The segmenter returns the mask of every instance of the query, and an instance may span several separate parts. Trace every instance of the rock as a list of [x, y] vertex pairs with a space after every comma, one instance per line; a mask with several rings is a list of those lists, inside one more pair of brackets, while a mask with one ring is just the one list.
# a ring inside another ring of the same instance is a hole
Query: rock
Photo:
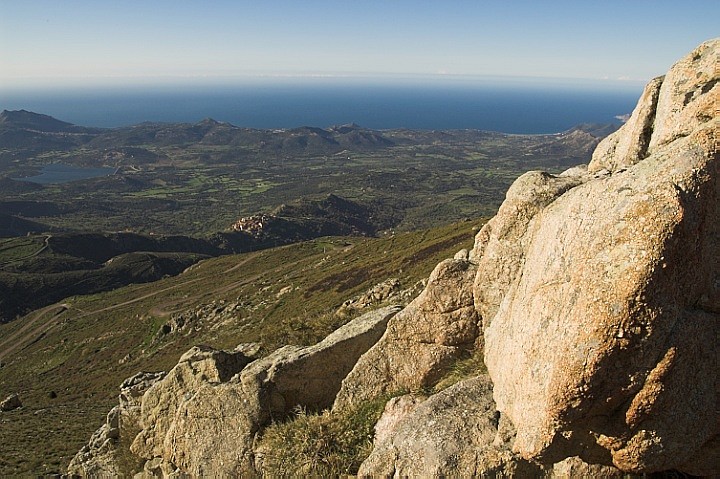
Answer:
[[694, 131], [708, 127], [708, 122], [717, 124], [719, 87], [718, 80], [718, 51], [720, 40], [717, 38], [704, 43], [676, 63], [665, 76], [658, 98], [653, 130], [648, 149], [648, 154], [654, 154], [666, 145], [680, 138], [691, 135]]
[[181, 405], [166, 441], [170, 446], [165, 451], [164, 457], [188, 474], [200, 476], [210, 474], [231, 475], [254, 474], [253, 441], [255, 434], [273, 419], [283, 419], [299, 406], [314, 410], [330, 407], [343, 379], [353, 367], [360, 356], [377, 341], [384, 331], [388, 320], [398, 311], [398, 307], [388, 307], [364, 315], [342, 327], [314, 346], [306, 347], [286, 346], [265, 357], [250, 364], [238, 375], [227, 383], [216, 386], [206, 385]]
[[621, 479], [628, 476], [616, 468], [611, 466], [598, 465], [594, 464], [587, 464], [578, 457], [574, 456], [566, 459], [560, 462], [555, 464], [550, 472], [546, 477], [549, 479], [565, 479], [582, 478], [605, 479]]
[[126, 475], [129, 471], [122, 470], [118, 460], [118, 441], [121, 435], [133, 437], [137, 432], [140, 413], [140, 398], [147, 389], [164, 376], [165, 372], [153, 373], [141, 372], [132, 377], [125, 380], [121, 385], [121, 391], [119, 397], [119, 405], [114, 407], [108, 414], [105, 422], [92, 436], [90, 440], [73, 458], [68, 466], [68, 474], [86, 477], [114, 477]]
[[336, 314], [342, 316], [350, 314], [355, 311], [359, 311], [372, 306], [377, 305], [394, 298], [400, 292], [401, 282], [396, 278], [390, 278], [374, 286], [365, 292], [344, 302], [337, 311]]
[[414, 391], [432, 384], [438, 380], [449, 365], [468, 350], [474, 348], [479, 332], [477, 315], [474, 309], [471, 284], [475, 274], [475, 266], [467, 260], [453, 259], [444, 261], [437, 266], [429, 278], [427, 288], [402, 311], [391, 320], [383, 337], [367, 353], [362, 356], [353, 370], [344, 381], [333, 408], [337, 410], [387, 394], [391, 394], [401, 390]]
[[621, 129], [602, 140], [593, 153], [592, 160], [589, 166], [590, 172], [597, 172], [602, 170], [613, 171], [632, 165], [645, 158], [648, 149], [656, 112], [658, 97], [664, 78], [660, 77], [653, 80], [646, 86], [636, 107], [628, 120]]
[[557, 176], [541, 172], [529, 172], [519, 177], [511, 186], [506, 194], [506, 198], [495, 217], [488, 221], [476, 236], [474, 247], [470, 254], [470, 260], [477, 264], [477, 273], [474, 279], [473, 295], [475, 307], [483, 322], [483, 327], [487, 327], [497, 311], [506, 293], [521, 270], [527, 246], [527, 235], [532, 232], [537, 222], [537, 215], [554, 200], [573, 188], [592, 178], [584, 172], [573, 169]]
[[116, 477], [122, 474], [117, 464], [116, 454], [116, 442], [119, 437], [119, 419], [120, 415], [119, 406], [115, 406], [108, 414], [105, 423], [92, 435], [90, 440], [74, 457], [68, 466], [68, 474], [86, 477], [96, 477], [101, 476]]
[[166, 376], [166, 372], [141, 372], [123, 381], [120, 387], [119, 404], [122, 412], [127, 415], [133, 416], [140, 412], [141, 404], [141, 398], [148, 389]]
[[5, 412], [13, 410], [22, 407], [22, 403], [19, 395], [16, 393], [10, 395], [1, 402], [0, 403], [0, 411]]
[[248, 346], [244, 345], [239, 351], [220, 351], [204, 346], [193, 347], [181, 357], [177, 365], [160, 381], [154, 384], [142, 397], [140, 424], [142, 430], [133, 441], [131, 451], [137, 455], [148, 459], [162, 457], [165, 451], [173, 446], [165, 444], [167, 434], [175, 419], [175, 415], [181, 403], [194, 395], [202, 387], [208, 384], [217, 384], [228, 381], [231, 377], [240, 371], [254, 359], [252, 352], [256, 352], [260, 348], [256, 346], [251, 353], [247, 355]]
[[[413, 404], [417, 399], [404, 396], [388, 403], [379, 424], [397, 423], [390, 430], [376, 436], [375, 446], [369, 457], [363, 462], [358, 473], [359, 477], [536, 477], [542, 474], [541, 468], [524, 460], [510, 451], [509, 437], [502, 438], [498, 428], [499, 415], [492, 400], [492, 384], [486, 375], [458, 383], [419, 404]], [[395, 416], [399, 407], [404, 417], [389, 420], [387, 416]]]
[[461, 260], [469, 260], [469, 251], [466, 249], [462, 249], [456, 253], [454, 257], [454, 259]]
[[388, 321], [400, 308], [392, 306], [368, 313], [338, 329], [316, 345], [308, 347], [286, 346], [264, 358], [251, 361], [253, 354], [246, 354], [249, 348], [245, 347], [242, 351], [226, 352], [197, 347], [184, 354], [175, 368], [162, 380], [148, 390], [142, 400], [141, 431], [134, 440], [131, 449], [136, 454], [146, 459], [144, 474], [189, 474], [194, 476], [254, 474], [253, 444], [255, 435], [274, 418], [281, 419], [299, 406], [314, 409], [327, 408], [332, 404], [344, 378], [362, 355], [382, 336]]
[[646, 473], [671, 469], [693, 474], [711, 474], [720, 471], [718, 348], [720, 321], [720, 195], [716, 136], [718, 121], [710, 110], [717, 101], [719, 39], [705, 43], [673, 67], [664, 79], [651, 82], [631, 120], [599, 146], [587, 173], [567, 177], [528, 173], [512, 186], [497, 216], [479, 232], [471, 258], [478, 262], [474, 300], [485, 326], [485, 361], [495, 386], [494, 395], [499, 410], [508, 415], [518, 430], [513, 449], [527, 458], [549, 465], [575, 455], [591, 463], [613, 465], [625, 472]]
[[428, 398], [407, 393], [406, 395], [391, 398], [386, 404], [382, 415], [374, 427], [375, 433], [373, 442], [376, 446], [385, 442], [391, 439], [397, 429], [399, 423], [420, 404]]

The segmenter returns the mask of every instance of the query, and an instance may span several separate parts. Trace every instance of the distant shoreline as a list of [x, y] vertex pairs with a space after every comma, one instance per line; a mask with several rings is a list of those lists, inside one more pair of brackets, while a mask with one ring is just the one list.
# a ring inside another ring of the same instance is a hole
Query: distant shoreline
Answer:
[[145, 122], [172, 123], [195, 123], [205, 118], [211, 118], [241, 127], [264, 129], [286, 129], [304, 126], [324, 127], [352, 123], [378, 130], [405, 128], [419, 130], [475, 129], [513, 134], [551, 134], [564, 131], [580, 123], [619, 123], [617, 117], [630, 113], [641, 92], [533, 86], [499, 85], [445, 89], [432, 86], [401, 87], [396, 85], [365, 87], [334, 86], [330, 87], [304, 86], [276, 87], [230, 87], [192, 91], [147, 89], [143, 90], [66, 91], [29, 94], [18, 92], [0, 98], [0, 109], [40, 111], [57, 118], [77, 125], [108, 128], [133, 125]]

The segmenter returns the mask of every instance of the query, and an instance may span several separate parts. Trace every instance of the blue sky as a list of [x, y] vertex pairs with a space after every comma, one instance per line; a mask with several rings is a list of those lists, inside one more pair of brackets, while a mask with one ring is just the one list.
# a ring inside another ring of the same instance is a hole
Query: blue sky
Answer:
[[666, 71], [670, 65], [701, 42], [719, 35], [720, 2], [695, 0], [517, 1], [449, 1], [366, 0], [344, 1], [298, 0], [294, 1], [84, 0], [0, 0], [0, 88], [33, 85], [49, 87], [78, 83], [96, 85], [175, 81], [192, 83], [266, 75], [295, 78], [322, 75], [338, 76], [475, 75], [622, 80], [643, 82]]

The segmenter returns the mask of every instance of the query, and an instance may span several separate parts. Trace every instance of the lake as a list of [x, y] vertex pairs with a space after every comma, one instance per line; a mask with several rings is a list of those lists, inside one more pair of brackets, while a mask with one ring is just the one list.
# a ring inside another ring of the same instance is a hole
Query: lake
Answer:
[[31, 182], [41, 184], [55, 184], [64, 183], [104, 176], [111, 176], [114, 172], [116, 168], [106, 167], [77, 167], [69, 165], [59, 164], [52, 164], [43, 167], [39, 175], [22, 178], [13, 178], [14, 180]]

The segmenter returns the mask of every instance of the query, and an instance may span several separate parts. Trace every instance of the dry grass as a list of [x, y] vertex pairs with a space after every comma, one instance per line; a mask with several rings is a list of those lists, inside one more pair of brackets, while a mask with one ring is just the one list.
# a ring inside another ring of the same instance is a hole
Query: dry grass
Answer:
[[360, 405], [351, 410], [335, 413], [328, 411], [320, 413], [309, 413], [300, 409], [294, 418], [288, 421], [271, 425], [265, 431], [260, 443], [262, 453], [262, 474], [272, 477], [300, 476], [323, 477], [333, 477], [356, 474], [360, 465], [371, 451], [375, 425], [381, 414], [387, 398], [381, 398]]

